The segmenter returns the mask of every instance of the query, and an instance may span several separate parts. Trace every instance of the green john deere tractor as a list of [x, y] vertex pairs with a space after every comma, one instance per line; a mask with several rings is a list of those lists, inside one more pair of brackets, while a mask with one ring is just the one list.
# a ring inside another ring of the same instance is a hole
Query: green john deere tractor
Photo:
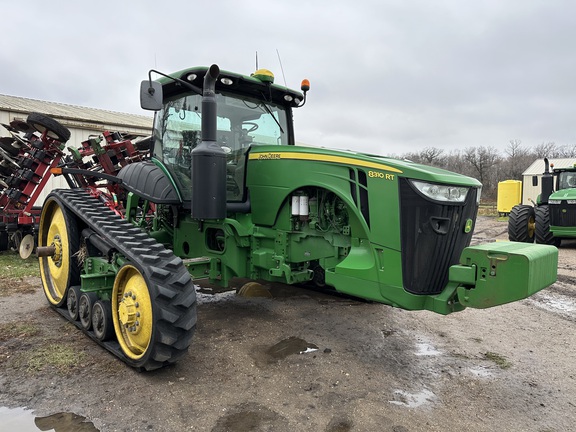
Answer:
[[[559, 246], [562, 239], [576, 238], [576, 165], [568, 168], [553, 168], [551, 172], [549, 161], [545, 158], [545, 170], [541, 179], [541, 191], [534, 206], [528, 205], [518, 205], [513, 207], [509, 215], [508, 233], [511, 241], [530, 243], [534, 242], [548, 245]], [[538, 176], [533, 176], [533, 186], [538, 186]]]
[[102, 205], [103, 196], [77, 189], [53, 191], [45, 201], [40, 224], [38, 253], [44, 290], [51, 305], [108, 350], [133, 367], [149, 370], [177, 361], [189, 348], [196, 324], [196, 294], [193, 280], [205, 279], [227, 287], [234, 277], [293, 284], [310, 284], [408, 310], [430, 310], [444, 315], [469, 307], [484, 308], [523, 299], [556, 281], [557, 251], [555, 247], [499, 242], [469, 248], [482, 186], [475, 179], [410, 162], [354, 152], [295, 146], [292, 110], [304, 105], [309, 85], [305, 79], [299, 92], [274, 84], [271, 72], [262, 69], [249, 76], [220, 70], [214, 65], [180, 71], [162, 78], [141, 83], [141, 107], [156, 111], [153, 131], [151, 160], [126, 165], [116, 177], [103, 176], [104, 180], [116, 183], [126, 193], [113, 196], [113, 202], [122, 204], [121, 217], [116, 207]]

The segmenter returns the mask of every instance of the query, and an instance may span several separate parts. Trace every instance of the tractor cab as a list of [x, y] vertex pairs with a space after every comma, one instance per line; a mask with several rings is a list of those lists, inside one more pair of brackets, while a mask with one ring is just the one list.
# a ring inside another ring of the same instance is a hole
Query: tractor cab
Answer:
[[572, 168], [564, 169], [554, 169], [554, 173], [557, 177], [557, 186], [556, 190], [560, 190], [567, 189], [576, 188], [576, 167]]
[[[246, 200], [245, 178], [247, 154], [252, 146], [263, 145], [293, 145], [295, 141], [292, 120], [292, 108], [302, 106], [304, 99], [304, 95], [281, 86], [273, 84], [274, 78], [271, 72], [262, 69], [249, 76], [220, 71], [215, 85], [216, 118], [214, 136], [215, 142], [224, 152], [226, 160], [226, 198], [228, 202], [242, 202]], [[192, 174], [191, 153], [202, 142], [203, 132], [203, 94], [199, 91], [208, 68], [192, 68], [165, 77], [159, 80], [161, 84], [162, 103], [155, 116], [153, 135], [153, 158], [162, 163], [169, 173], [178, 189], [185, 207], [192, 197]], [[143, 88], [147, 88], [144, 81]]]

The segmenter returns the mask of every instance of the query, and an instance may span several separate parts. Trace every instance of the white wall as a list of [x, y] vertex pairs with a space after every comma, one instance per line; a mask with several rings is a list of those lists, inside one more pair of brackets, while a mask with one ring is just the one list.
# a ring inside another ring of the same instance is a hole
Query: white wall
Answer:
[[522, 194], [522, 204], [528, 205], [532, 205], [531, 198], [535, 203], [537, 198], [541, 191], [541, 179], [542, 175], [537, 175], [538, 179], [538, 186], [532, 186], [532, 175], [523, 175]]

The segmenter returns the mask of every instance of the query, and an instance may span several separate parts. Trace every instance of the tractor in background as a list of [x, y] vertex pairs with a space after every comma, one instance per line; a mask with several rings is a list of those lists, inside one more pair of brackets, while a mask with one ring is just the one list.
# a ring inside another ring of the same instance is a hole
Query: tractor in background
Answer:
[[[443, 315], [464, 310], [466, 307], [486, 308], [522, 299], [556, 282], [558, 250], [550, 246], [498, 242], [469, 248], [480, 198], [481, 184], [476, 179], [410, 162], [352, 151], [296, 146], [292, 111], [305, 105], [309, 82], [303, 80], [300, 92], [275, 84], [273, 74], [261, 69], [249, 76], [222, 70], [217, 66], [193, 67], [169, 75], [152, 70], [141, 85], [141, 107], [155, 111], [150, 159], [125, 165], [115, 176], [88, 172], [84, 169], [60, 166], [61, 175], [96, 175], [101, 181], [117, 185], [114, 210], [105, 204], [111, 201], [84, 188], [54, 191], [45, 199], [39, 229], [37, 253], [45, 296], [56, 311], [80, 328], [97, 343], [137, 370], [152, 370], [176, 362], [186, 354], [196, 328], [196, 279], [228, 287], [235, 278], [288, 284], [307, 284], [408, 310], [429, 310]], [[152, 81], [151, 72], [162, 76]]]
[[[552, 245], [558, 247], [563, 239], [576, 238], [576, 165], [568, 168], [556, 168], [545, 158], [545, 170], [541, 179], [541, 191], [534, 206], [530, 205], [517, 205], [513, 207], [509, 215], [508, 233], [510, 241]], [[538, 176], [533, 176], [533, 186], [538, 186]]]

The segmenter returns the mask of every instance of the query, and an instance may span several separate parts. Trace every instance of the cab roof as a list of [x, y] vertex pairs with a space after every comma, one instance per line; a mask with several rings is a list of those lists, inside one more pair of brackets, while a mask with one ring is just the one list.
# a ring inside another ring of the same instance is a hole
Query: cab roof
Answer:
[[[303, 94], [297, 91], [259, 79], [254, 76], [248, 76], [229, 71], [221, 70], [216, 85], [216, 92], [236, 93], [262, 100], [266, 102], [284, 106], [297, 107], [303, 99]], [[177, 78], [190, 83], [201, 89], [203, 85], [203, 80], [208, 67], [202, 66], [185, 69], [168, 75], [172, 77]], [[165, 97], [170, 97], [179, 93], [189, 91], [179, 83], [173, 81], [168, 78], [163, 77], [157, 80], [163, 85], [163, 92]]]

